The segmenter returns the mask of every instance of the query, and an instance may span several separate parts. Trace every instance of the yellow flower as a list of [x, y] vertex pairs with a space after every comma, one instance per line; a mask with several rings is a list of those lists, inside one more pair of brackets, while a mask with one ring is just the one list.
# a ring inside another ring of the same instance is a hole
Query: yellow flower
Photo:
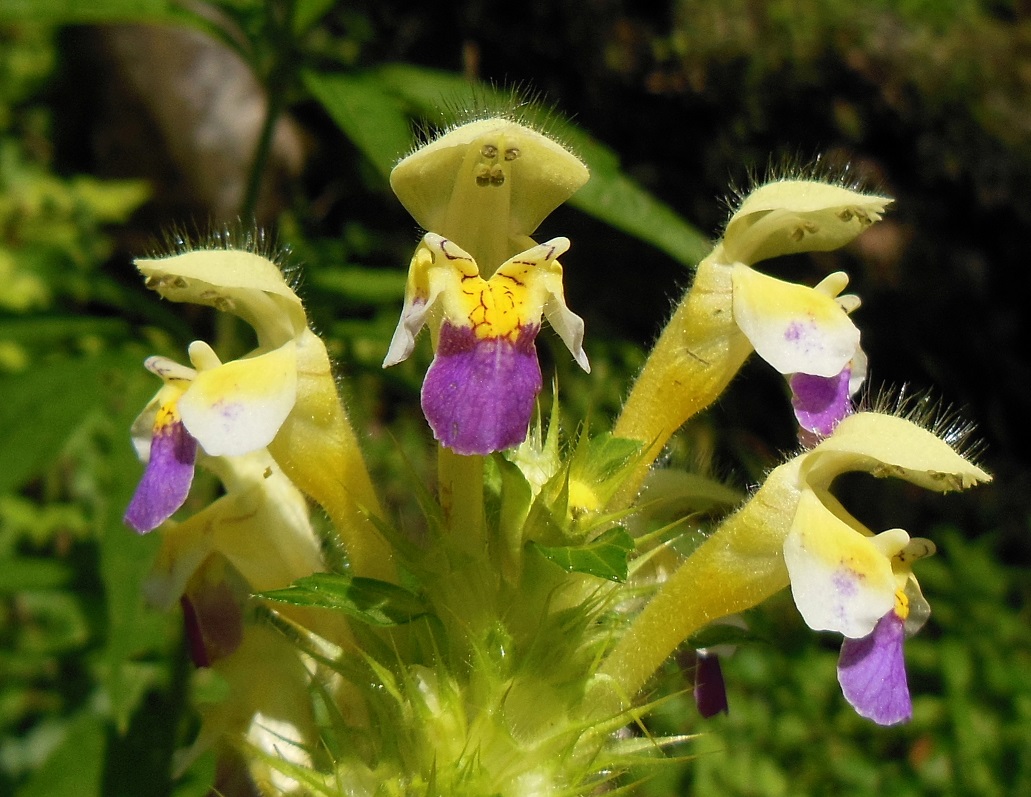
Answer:
[[509, 258], [489, 279], [483, 279], [473, 258], [450, 240], [429, 232], [418, 247], [411, 265], [402, 315], [383, 364], [386, 368], [410, 356], [416, 335], [428, 322], [437, 344], [435, 356], [422, 386], [422, 407], [436, 438], [447, 447], [462, 455], [485, 454], [515, 446], [524, 441], [542, 379], [534, 342], [544, 315], [585, 371], [591, 371], [582, 345], [584, 324], [564, 303], [561, 266], [557, 258], [570, 246], [567, 238], [557, 238]]
[[448, 450], [460, 455], [482, 455], [516, 446], [524, 440], [542, 380], [534, 343], [544, 315], [585, 371], [590, 369], [582, 347], [584, 322], [565, 305], [559, 257], [570, 247], [568, 239], [558, 237], [538, 246], [530, 236], [546, 216], [587, 181], [588, 171], [578, 158], [548, 136], [506, 117], [493, 117], [456, 126], [403, 159], [391, 173], [391, 185], [400, 200], [427, 233], [412, 259], [401, 318], [384, 361], [384, 368], [408, 358], [421, 327], [429, 325], [436, 354], [422, 387], [422, 407], [435, 437]]
[[148, 467], [126, 514], [126, 521], [143, 533], [156, 527], [180, 507], [188, 492], [197, 445], [208, 456], [237, 456], [267, 448], [289, 479], [326, 508], [344, 540], [356, 572], [375, 577], [393, 578], [392, 554], [368, 517], [381, 512], [353, 430], [340, 401], [325, 345], [308, 327], [303, 305], [274, 261], [250, 251], [216, 248], [187, 252], [163, 258], [138, 260], [136, 264], [150, 286], [168, 300], [206, 305], [239, 316], [255, 330], [258, 346], [245, 356], [223, 363], [209, 344], [197, 340], [188, 348], [193, 369], [158, 356], [148, 359], [146, 366], [165, 381], [165, 385], [134, 426], [134, 440]]
[[842, 507], [830, 490], [835, 477], [853, 470], [900, 478], [932, 491], [963, 490], [992, 478], [935, 434], [906, 419], [880, 413], [860, 412], [843, 419], [827, 439], [772, 471], [756, 494], [709, 537], [663, 585], [601, 668], [601, 675], [614, 679], [622, 693], [632, 695], [681, 642], [705, 624], [756, 605], [789, 584], [799, 610], [812, 628], [837, 631], [850, 638], [864, 638], [894, 606], [900, 591], [913, 597], [910, 565], [915, 558], [934, 549], [926, 540], [912, 539], [901, 528], [874, 534]]
[[795, 409], [802, 427], [821, 437], [851, 411], [850, 399], [865, 375], [865, 358], [860, 347], [860, 334], [848, 315], [860, 305], [857, 297], [842, 293], [849, 280], [842, 272], [831, 274], [814, 288], [783, 281], [754, 270], [754, 263], [783, 254], [833, 249], [842, 246], [879, 218], [890, 199], [816, 181], [783, 179], [759, 187], [746, 197], [729, 221], [723, 238], [699, 265], [693, 283], [647, 360], [615, 425], [614, 435], [640, 441], [648, 447], [637, 471], [617, 500], [624, 505], [630, 501], [665, 442], [688, 418], [708, 406], [723, 391], [753, 350], [784, 376], [804, 375], [807, 379], [791, 381], [796, 394]]

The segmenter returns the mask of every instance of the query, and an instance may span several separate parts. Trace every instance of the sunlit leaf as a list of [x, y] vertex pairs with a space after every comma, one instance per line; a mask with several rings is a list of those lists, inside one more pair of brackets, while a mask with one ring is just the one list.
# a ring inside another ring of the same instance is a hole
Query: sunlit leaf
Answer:
[[628, 558], [635, 548], [633, 538], [624, 528], [616, 527], [604, 533], [590, 543], [578, 546], [544, 546], [534, 543], [529, 543], [546, 558], [568, 572], [579, 572], [618, 582], [624, 582], [628, 575]]
[[299, 606], [323, 608], [340, 610], [365, 623], [377, 626], [393, 626], [407, 623], [428, 613], [428, 608], [417, 595], [401, 587], [374, 579], [327, 573], [317, 573], [297, 580], [290, 587], [257, 594], [259, 598]]
[[410, 150], [412, 143], [411, 124], [398, 97], [390, 92], [377, 72], [334, 73], [305, 72], [303, 78], [306, 86], [327, 111], [338, 126], [369, 159], [385, 178], [396, 162]]
[[0, 21], [45, 22], [60, 24], [113, 22], [118, 21], [155, 21], [181, 19], [182, 15], [174, 12], [175, 5], [169, 0], [74, 0], [5, 0], [0, 5]]

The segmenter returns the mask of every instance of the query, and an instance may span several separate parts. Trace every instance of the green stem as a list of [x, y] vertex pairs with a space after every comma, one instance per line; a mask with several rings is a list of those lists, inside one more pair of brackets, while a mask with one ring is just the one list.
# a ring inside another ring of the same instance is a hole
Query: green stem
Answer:
[[467, 551], [477, 557], [486, 556], [486, 529], [483, 500], [484, 478], [484, 456], [462, 456], [441, 445], [438, 457], [438, 486], [441, 504], [444, 514], [446, 527], [455, 537], [460, 549]]
[[241, 221], [246, 225], [256, 224], [256, 213], [261, 191], [263, 174], [270, 154], [278, 122], [287, 105], [287, 95], [297, 72], [296, 43], [293, 36], [294, 0], [285, 0], [281, 17], [276, 16], [272, 3], [268, 4], [268, 13], [270, 37], [275, 43], [273, 62], [268, 74], [266, 88], [268, 104], [249, 172], [245, 194], [240, 213]]

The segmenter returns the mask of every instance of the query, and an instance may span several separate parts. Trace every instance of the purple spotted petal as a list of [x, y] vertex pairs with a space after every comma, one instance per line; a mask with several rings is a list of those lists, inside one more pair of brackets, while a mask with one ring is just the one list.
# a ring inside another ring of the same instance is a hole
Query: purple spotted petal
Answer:
[[880, 619], [869, 636], [856, 639], [844, 639], [838, 663], [838, 678], [844, 696], [860, 715], [882, 725], [892, 725], [907, 721], [913, 716], [903, 657], [904, 621], [893, 610]]
[[478, 338], [473, 329], [443, 323], [435, 357], [426, 375], [422, 389], [422, 408], [436, 438], [445, 446], [462, 455], [483, 455], [518, 445], [525, 439], [537, 395], [541, 389], [542, 379], [534, 343], [539, 326], [523, 327], [514, 343], [506, 339]]
[[142, 534], [151, 531], [174, 513], [185, 501], [192, 482], [197, 445], [196, 440], [188, 433], [179, 419], [157, 428], [151, 442], [149, 459], [144, 474], [126, 511], [124, 521]]
[[725, 684], [718, 656], [714, 654], [700, 649], [697, 653], [695, 675], [694, 696], [699, 712], [703, 718], [709, 718], [721, 713], [729, 713]]
[[789, 378], [789, 383], [792, 394], [792, 403], [797, 420], [802, 430], [820, 438], [830, 435], [839, 422], [853, 411], [849, 388], [851, 368], [847, 366], [842, 372], [832, 377], [823, 377], [800, 373], [792, 374]]

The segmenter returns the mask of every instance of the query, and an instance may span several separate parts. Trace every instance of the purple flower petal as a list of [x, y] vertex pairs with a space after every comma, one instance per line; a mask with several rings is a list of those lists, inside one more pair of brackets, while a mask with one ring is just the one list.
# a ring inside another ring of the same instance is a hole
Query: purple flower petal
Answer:
[[800, 373], [792, 374], [789, 378], [789, 383], [792, 393], [792, 403], [797, 420], [802, 429], [821, 438], [830, 435], [839, 422], [853, 411], [849, 388], [851, 367], [847, 366], [837, 376], [823, 377]]
[[904, 620], [893, 610], [879, 620], [871, 634], [858, 639], [844, 639], [838, 664], [838, 678], [844, 696], [860, 715], [882, 725], [892, 725], [907, 721], [912, 717], [912, 707], [903, 658]]
[[525, 439], [537, 395], [541, 389], [542, 379], [534, 343], [539, 326], [521, 327], [514, 343], [506, 338], [478, 338], [473, 328], [457, 327], [446, 321], [442, 324], [435, 357], [426, 375], [422, 389], [422, 408], [436, 438], [445, 446], [462, 455], [482, 455], [516, 446]]
[[718, 655], [702, 650], [698, 650], [696, 656], [694, 696], [699, 712], [703, 718], [709, 718], [721, 713], [729, 713], [725, 684]]
[[151, 531], [174, 513], [185, 501], [192, 482], [197, 445], [196, 441], [186, 430], [181, 420], [177, 418], [168, 422], [156, 424], [154, 435], [151, 441], [149, 459], [144, 474], [126, 511], [124, 521], [142, 534]]

